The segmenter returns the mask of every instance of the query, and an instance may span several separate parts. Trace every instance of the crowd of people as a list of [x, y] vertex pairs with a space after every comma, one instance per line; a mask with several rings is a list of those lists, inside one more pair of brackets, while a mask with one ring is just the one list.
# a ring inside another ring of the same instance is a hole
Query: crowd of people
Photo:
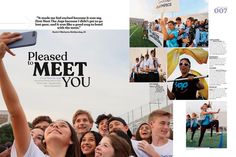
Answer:
[[156, 56], [156, 49], [154, 49], [150, 51], [150, 57], [148, 52], [144, 55], [146, 56], [141, 55], [140, 57], [135, 58], [135, 63], [132, 65], [131, 70], [130, 78], [130, 82], [158, 82], [163, 81], [163, 77], [160, 76], [160, 72], [162, 72], [161, 65], [159, 62], [157, 57]]
[[194, 111], [191, 115], [189, 114], [186, 115], [186, 134], [190, 128], [192, 133], [191, 137], [190, 142], [192, 142], [194, 138], [195, 133], [200, 127], [200, 136], [198, 142], [198, 146], [200, 147], [203, 140], [206, 129], [212, 129], [210, 130], [211, 134], [211, 138], [213, 133], [213, 129], [215, 126], [216, 130], [216, 134], [219, 135], [223, 133], [219, 131], [219, 122], [218, 120], [214, 118], [214, 115], [219, 113], [220, 111], [220, 109], [219, 108], [217, 112], [207, 110], [212, 107], [210, 103], [204, 103], [201, 107], [200, 118]]
[[[199, 20], [192, 17], [188, 17], [185, 23], [182, 21], [181, 17], [177, 17], [174, 22], [174, 20], [170, 20], [166, 17], [163, 19], [157, 19], [153, 22], [149, 24], [150, 29], [153, 31], [159, 32], [163, 34], [164, 39], [163, 43], [165, 48], [166, 47], [208, 47], [208, 29], [209, 25], [208, 23], [208, 19], [203, 20]], [[144, 26], [143, 24], [143, 29], [145, 33], [143, 36], [147, 36], [147, 23], [146, 21]]]
[[84, 157], [127, 157], [131, 156], [144, 157], [148, 156], [157, 157], [164, 156], [173, 157], [173, 144], [170, 138], [171, 134], [170, 125], [172, 115], [168, 112], [161, 110], [155, 110], [148, 115], [148, 123], [142, 124], [139, 128], [137, 133], [139, 137], [134, 138], [124, 119], [115, 116], [102, 114], [98, 116], [95, 122], [97, 124], [98, 132], [92, 130], [94, 119], [88, 111], [80, 109], [75, 112], [72, 119], [72, 126], [69, 122], [62, 120], [53, 120], [48, 116], [38, 116], [32, 123], [32, 128], [29, 127], [24, 110], [21, 104], [16, 91], [8, 75], [4, 66], [3, 59], [6, 53], [13, 55], [15, 55], [6, 45], [17, 40], [21, 39], [21, 35], [18, 33], [4, 33], [0, 35], [0, 86], [5, 103], [11, 118], [11, 123], [14, 136], [14, 140], [13, 144], [9, 150], [10, 154], [6, 154], [12, 157], [30, 157], [34, 156], [41, 157]]

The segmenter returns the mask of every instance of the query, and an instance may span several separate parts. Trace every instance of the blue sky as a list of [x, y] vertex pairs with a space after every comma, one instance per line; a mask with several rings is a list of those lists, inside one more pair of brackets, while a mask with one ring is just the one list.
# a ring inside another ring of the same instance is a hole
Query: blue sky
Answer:
[[[130, 0], [130, 17], [141, 18], [147, 19], [148, 20], [152, 20], [155, 18], [159, 18], [161, 14], [157, 13], [156, 14], [156, 9], [155, 9], [157, 1], [155, 0]], [[179, 12], [169, 14], [167, 13], [164, 14], [164, 16], [170, 16], [168, 17], [175, 16], [179, 16], [207, 12], [208, 8], [208, 0], [179, 0], [180, 8]]]

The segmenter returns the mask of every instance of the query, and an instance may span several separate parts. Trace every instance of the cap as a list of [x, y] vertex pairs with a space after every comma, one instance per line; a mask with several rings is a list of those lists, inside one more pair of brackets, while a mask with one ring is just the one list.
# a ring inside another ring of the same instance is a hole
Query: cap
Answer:
[[[109, 123], [115, 120], [120, 122], [124, 125], [127, 126], [127, 124], [124, 119], [123, 119], [119, 117], [111, 117], [108, 121], [108, 126], [109, 124]], [[130, 129], [127, 130], [127, 134], [131, 139], [132, 137], [132, 131], [131, 133]]]

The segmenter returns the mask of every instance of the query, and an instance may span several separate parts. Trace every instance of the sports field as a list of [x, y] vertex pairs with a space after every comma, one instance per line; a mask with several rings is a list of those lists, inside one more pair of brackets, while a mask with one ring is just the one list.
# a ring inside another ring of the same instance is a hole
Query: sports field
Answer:
[[154, 44], [150, 41], [147, 39], [143, 39], [143, 31], [141, 26], [134, 24], [132, 25], [130, 25], [130, 47], [156, 47], [155, 44]]
[[[204, 136], [203, 140], [201, 144], [201, 147], [216, 148], [227, 148], [227, 133], [225, 132], [221, 135], [216, 135], [215, 130], [213, 131], [213, 135], [214, 136], [210, 137], [210, 132], [206, 132]], [[198, 147], [198, 142], [200, 135], [200, 130], [197, 130], [194, 136], [193, 141], [190, 141], [192, 133], [190, 130], [187, 132], [186, 139], [186, 147]]]

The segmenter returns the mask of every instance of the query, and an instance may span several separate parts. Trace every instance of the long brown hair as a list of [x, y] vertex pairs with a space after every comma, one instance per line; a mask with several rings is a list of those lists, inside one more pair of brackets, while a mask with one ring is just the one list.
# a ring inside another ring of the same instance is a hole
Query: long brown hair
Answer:
[[71, 141], [74, 143], [70, 144], [70, 145], [67, 150], [66, 155], [66, 157], [80, 157], [79, 150], [80, 152], [80, 146], [78, 140], [77, 135], [73, 127], [66, 121], [65, 121], [68, 125], [70, 129], [71, 133]]
[[[66, 156], [64, 157], [80, 157], [80, 153], [79, 155], [80, 150], [80, 146], [78, 140], [77, 135], [73, 127], [68, 122], [63, 120], [69, 127], [69, 128], [71, 132], [71, 140], [73, 143], [69, 145], [68, 150], [67, 148]], [[43, 146], [45, 147], [46, 150], [46, 144], [47, 143], [43, 142]], [[50, 155], [47, 153], [46, 153], [46, 154]]]
[[[138, 141], [140, 141], [145, 140], [143, 139], [142, 139], [139, 132], [141, 127], [144, 125], [146, 125], [151, 126], [147, 123], [142, 123], [138, 128], [135, 135], [135, 139]], [[147, 139], [145, 139], [149, 144], [153, 143], [152, 142], [152, 137], [151, 136]], [[151, 127], [150, 128], [151, 130]]]
[[131, 148], [129, 144], [128, 144], [126, 140], [114, 134], [111, 134], [104, 136], [107, 137], [110, 139], [112, 147], [113, 147], [114, 151], [114, 157], [129, 157], [131, 154]]

